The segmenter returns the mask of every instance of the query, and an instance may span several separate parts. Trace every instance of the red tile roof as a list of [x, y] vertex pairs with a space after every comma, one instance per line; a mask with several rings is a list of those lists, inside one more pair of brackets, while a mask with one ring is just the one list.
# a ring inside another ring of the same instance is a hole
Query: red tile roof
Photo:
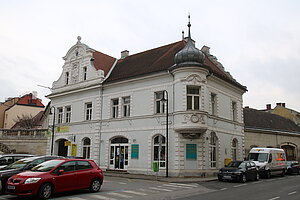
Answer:
[[98, 70], [100, 69], [104, 71], [104, 76], [105, 74], [106, 76], [110, 69], [113, 65], [116, 59], [110, 56], [100, 52], [96, 51], [92, 53], [94, 54], [93, 55], [94, 61], [93, 59], [94, 67]]
[[16, 104], [21, 105], [33, 106], [38, 107], [45, 107], [41, 101], [41, 100], [37, 98], [33, 98], [33, 97], [32, 93], [28, 93], [30, 94], [27, 94], [21, 97], [20, 98]]
[[[118, 61], [112, 72], [108, 78], [104, 83], [114, 82], [151, 74], [152, 73], [164, 71], [168, 71], [169, 68], [175, 64], [174, 60], [175, 54], [185, 47], [186, 44], [185, 39], [177, 42], [156, 48], [132, 55], [119, 60]], [[216, 76], [246, 91], [246, 88], [237, 82], [217, 66], [206, 56], [204, 62], [205, 67], [212, 73]]]

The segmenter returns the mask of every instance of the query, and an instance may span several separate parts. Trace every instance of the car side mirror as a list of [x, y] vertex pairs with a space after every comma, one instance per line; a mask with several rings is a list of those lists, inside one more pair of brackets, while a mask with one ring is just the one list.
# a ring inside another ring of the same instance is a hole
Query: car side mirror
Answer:
[[61, 168], [58, 172], [58, 175], [65, 173], [64, 172], [63, 168], [62, 170]]

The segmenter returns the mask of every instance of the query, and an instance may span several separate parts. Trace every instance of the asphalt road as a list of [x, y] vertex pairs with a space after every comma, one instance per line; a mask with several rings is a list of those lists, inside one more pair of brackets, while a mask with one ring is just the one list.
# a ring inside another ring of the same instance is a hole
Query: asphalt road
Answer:
[[215, 181], [213, 182], [199, 183], [203, 186], [211, 190], [214, 190], [214, 192], [204, 193], [195, 194], [189, 197], [179, 198], [179, 200], [187, 199], [192, 200], [254, 200], [300, 200], [300, 176], [294, 175], [293, 176], [277, 177], [273, 177], [270, 179], [262, 179], [259, 181], [250, 181], [243, 184], [242, 183], [224, 182], [219, 182]]
[[[244, 183], [230, 182], [220, 182], [216, 181], [192, 183], [171, 183], [148, 180], [136, 179], [131, 179], [116, 177], [106, 177], [103, 185], [100, 191], [96, 193], [89, 193], [88, 190], [82, 190], [71, 192], [56, 194], [50, 199], [61, 200], [119, 200], [124, 199], [153, 200], [165, 200], [169, 199], [188, 200], [268, 200], [300, 200], [300, 176], [294, 175], [295, 176], [273, 177], [270, 179], [262, 179], [259, 181], [252, 181]], [[19, 200], [20, 198], [10, 195], [1, 195], [0, 200]], [[34, 200], [34, 198], [30, 197], [29, 198], [25, 198], [25, 200]]]

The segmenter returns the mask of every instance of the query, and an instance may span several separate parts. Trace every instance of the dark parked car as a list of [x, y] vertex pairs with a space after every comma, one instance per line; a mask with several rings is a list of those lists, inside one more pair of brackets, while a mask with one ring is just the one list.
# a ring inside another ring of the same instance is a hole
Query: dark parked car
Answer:
[[31, 157], [35, 155], [27, 154], [3, 154], [1, 155], [0, 156], [0, 168], [2, 168], [16, 161], [27, 157]]
[[59, 158], [59, 156], [37, 156], [33, 157], [30, 157], [19, 160], [1, 169], [0, 170], [0, 186], [2, 193], [5, 191], [6, 183], [8, 179], [9, 178], [14, 175], [24, 171], [26, 170], [30, 170], [33, 167], [43, 162], [54, 159]]
[[298, 161], [287, 161], [287, 174], [293, 174], [295, 173], [299, 175], [300, 173], [300, 165]]
[[257, 168], [254, 162], [250, 161], [232, 161], [225, 167], [220, 169], [218, 175], [218, 180], [220, 181], [229, 180], [233, 180], [243, 182], [245, 182], [249, 180], [259, 180], [259, 174], [257, 170]]
[[84, 189], [88, 189], [92, 192], [98, 192], [100, 189], [103, 182], [103, 176], [102, 171], [93, 160], [81, 159], [67, 159], [56, 159], [45, 162], [33, 168], [29, 171], [23, 172], [13, 176], [8, 179], [7, 186], [7, 193], [10, 194], [20, 196], [37, 195], [41, 199], [46, 199], [50, 198], [53, 193], [75, 190]]

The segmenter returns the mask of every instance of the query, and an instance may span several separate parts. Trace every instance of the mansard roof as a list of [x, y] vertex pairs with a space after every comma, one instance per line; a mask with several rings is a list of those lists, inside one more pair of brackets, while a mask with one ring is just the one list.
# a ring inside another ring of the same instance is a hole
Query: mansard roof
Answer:
[[[174, 66], [175, 62], [174, 59], [176, 54], [180, 51], [185, 47], [187, 42], [184, 40], [183, 40], [156, 48], [139, 53], [126, 57], [117, 61], [116, 65], [109, 76], [104, 83], [108, 83], [121, 81], [133, 78], [144, 76], [155, 73], [159, 72], [168, 71], [170, 67]], [[212, 55], [208, 54], [208, 52], [203, 52], [205, 55], [204, 63], [203, 67], [207, 68], [213, 75], [219, 78], [224, 80], [229, 83], [234, 85], [237, 87], [246, 91], [246, 87], [242, 85], [232, 78], [228, 72], [226, 72], [216, 65], [211, 59]]]
[[243, 109], [244, 113], [244, 120], [245, 128], [254, 129], [263, 129], [272, 131], [281, 131], [296, 132], [300, 134], [300, 127], [298, 126], [292, 121], [288, 119], [275, 114], [269, 113], [271, 112], [262, 111], [251, 108], [245, 108]]

